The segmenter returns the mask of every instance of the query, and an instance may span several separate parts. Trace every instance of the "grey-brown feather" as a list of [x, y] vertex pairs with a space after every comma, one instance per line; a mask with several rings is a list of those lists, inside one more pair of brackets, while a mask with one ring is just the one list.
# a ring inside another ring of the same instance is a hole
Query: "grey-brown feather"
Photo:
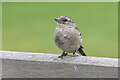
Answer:
[[[81, 34], [79, 30], [76, 26], [74, 22], [68, 17], [65, 17], [63, 16], [59, 18], [61, 20], [58, 21], [54, 36], [54, 40], [57, 46], [62, 50], [66, 52], [73, 53], [76, 51], [76, 52], [80, 52], [82, 48], [79, 47], [82, 45], [82, 39]], [[65, 19], [63, 18], [67, 19], [66, 18], [70, 20], [67, 22], [68, 21], [64, 22], [60, 21]]]

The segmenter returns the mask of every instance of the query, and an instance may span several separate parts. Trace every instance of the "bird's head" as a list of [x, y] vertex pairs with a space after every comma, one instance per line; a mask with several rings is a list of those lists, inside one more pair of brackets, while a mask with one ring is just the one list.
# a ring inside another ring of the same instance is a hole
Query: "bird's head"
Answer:
[[67, 25], [74, 24], [73, 20], [70, 18], [66, 16], [61, 16], [58, 18], [53, 19], [59, 24], [62, 24]]

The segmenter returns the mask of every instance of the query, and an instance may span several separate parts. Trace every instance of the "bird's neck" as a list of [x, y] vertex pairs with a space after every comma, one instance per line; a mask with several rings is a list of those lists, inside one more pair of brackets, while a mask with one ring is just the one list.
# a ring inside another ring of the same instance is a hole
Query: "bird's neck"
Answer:
[[76, 28], [76, 27], [75, 23], [71, 24], [59, 24], [58, 22], [57, 27], [60, 28]]

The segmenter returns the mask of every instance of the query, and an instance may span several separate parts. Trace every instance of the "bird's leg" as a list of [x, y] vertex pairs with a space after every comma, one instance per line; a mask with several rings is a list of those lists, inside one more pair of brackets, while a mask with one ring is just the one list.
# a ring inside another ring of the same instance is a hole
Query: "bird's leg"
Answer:
[[66, 51], [64, 51], [63, 50], [62, 55], [61, 55], [57, 58], [64, 58], [62, 57], [67, 55], [68, 54], [64, 52]]
[[78, 51], [75, 51], [72, 56], [73, 57], [79, 56], [80, 55], [76, 52]]

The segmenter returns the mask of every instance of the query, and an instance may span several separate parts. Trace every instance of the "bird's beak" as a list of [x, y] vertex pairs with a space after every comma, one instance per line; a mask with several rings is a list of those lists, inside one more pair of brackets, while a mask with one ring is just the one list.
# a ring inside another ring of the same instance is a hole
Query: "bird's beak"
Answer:
[[59, 19], [57, 18], [53, 19], [57, 22], [59, 22]]

